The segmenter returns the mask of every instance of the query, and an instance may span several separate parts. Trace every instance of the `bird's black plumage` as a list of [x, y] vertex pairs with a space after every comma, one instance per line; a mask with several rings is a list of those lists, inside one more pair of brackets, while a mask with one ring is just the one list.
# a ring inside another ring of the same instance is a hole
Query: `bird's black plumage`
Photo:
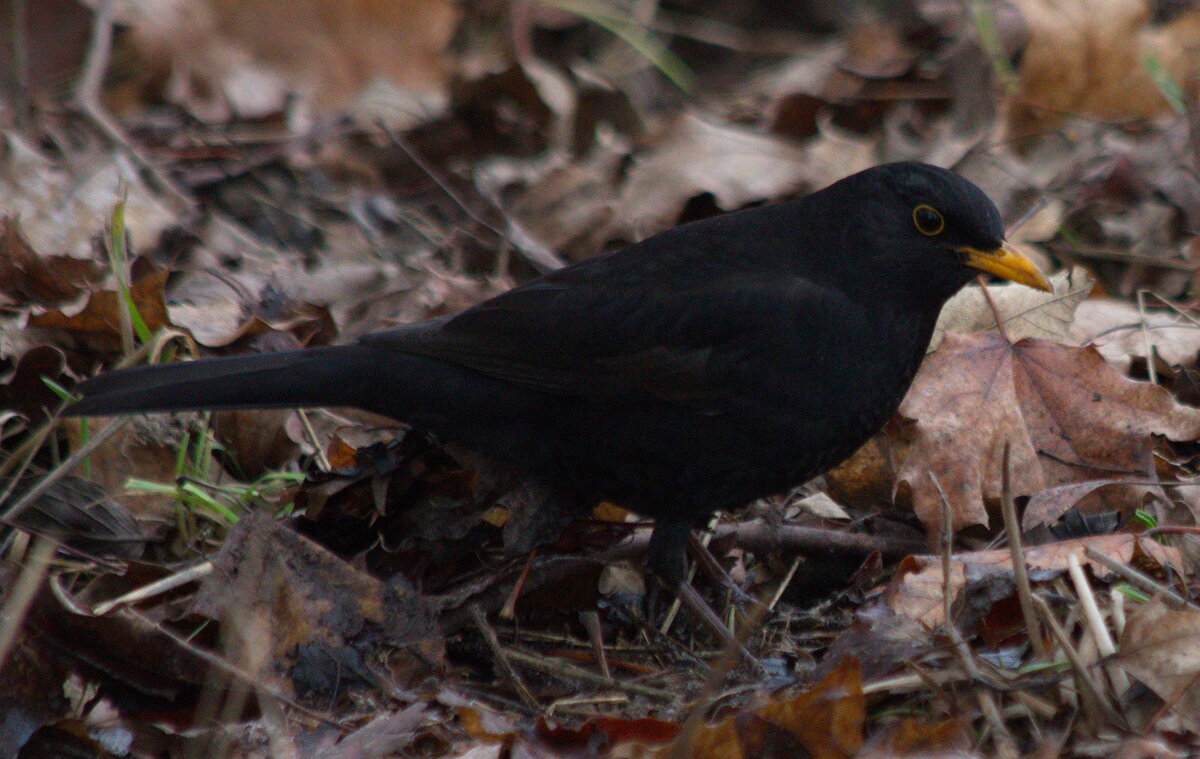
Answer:
[[347, 405], [388, 415], [531, 473], [580, 504], [605, 498], [657, 519], [652, 561], [663, 574], [681, 577], [682, 541], [690, 526], [718, 509], [730, 509], [804, 481], [841, 461], [881, 427], [899, 403], [917, 370], [943, 303], [982, 269], [1045, 289], [1047, 283], [1029, 262], [1003, 243], [1003, 228], [996, 208], [979, 188], [949, 171], [917, 163], [895, 163], [861, 172], [801, 199], [733, 213], [671, 229], [634, 245], [564, 268], [459, 313], [368, 335], [350, 345], [133, 368], [104, 374], [78, 386], [83, 398], [66, 413], [92, 415], [165, 410]]

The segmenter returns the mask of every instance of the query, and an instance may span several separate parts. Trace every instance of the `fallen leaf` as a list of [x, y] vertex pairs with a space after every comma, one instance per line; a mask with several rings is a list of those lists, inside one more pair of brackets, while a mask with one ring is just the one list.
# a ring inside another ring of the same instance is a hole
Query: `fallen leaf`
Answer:
[[58, 305], [81, 294], [90, 280], [95, 279], [101, 270], [95, 261], [59, 255], [43, 255], [34, 250], [21, 232], [18, 221], [10, 217], [0, 218], [0, 305], [26, 306], [31, 304], [44, 305]]
[[1200, 353], [1200, 324], [1173, 311], [1157, 309], [1140, 312], [1135, 305], [1114, 300], [1090, 299], [1080, 304], [1076, 312], [1076, 320], [1070, 330], [1071, 338], [1080, 344], [1093, 344], [1109, 363], [1127, 373], [1134, 358], [1146, 359], [1151, 351], [1172, 367], [1192, 366]]
[[[989, 285], [985, 294], [982, 287], [967, 287], [951, 298], [941, 311], [929, 351], [937, 348], [947, 332], [968, 333], [984, 330], [995, 331], [997, 326], [996, 315], [998, 310], [1006, 333], [1012, 341], [1031, 336], [1060, 342], [1067, 336], [1074, 319], [1074, 313], [1090, 292], [1093, 283], [1081, 267], [1058, 273], [1049, 278], [1054, 290], [1047, 294], [1019, 284]], [[988, 295], [996, 306], [995, 312], [988, 300]]]
[[1200, 435], [1200, 410], [1182, 406], [1164, 388], [1128, 379], [1106, 363], [1094, 348], [1073, 348], [1030, 337], [1013, 344], [992, 332], [967, 335], [948, 335], [942, 346], [926, 359], [899, 412], [913, 423], [902, 427], [901, 436], [910, 446], [896, 478], [912, 488], [914, 510], [927, 527], [938, 532], [941, 522], [941, 499], [935, 477], [949, 504], [954, 529], [988, 522], [986, 503], [1000, 497], [1001, 457], [1006, 442], [1011, 446], [1011, 495], [1027, 495], [1058, 485], [1113, 476], [1145, 479], [1153, 474], [1151, 434], [1176, 440], [1192, 440]]
[[711, 194], [718, 209], [733, 210], [751, 203], [774, 199], [807, 188], [809, 175], [807, 153], [782, 139], [761, 134], [739, 126], [714, 122], [689, 114], [678, 119], [661, 138], [649, 156], [635, 163], [622, 189], [615, 217], [627, 224], [632, 239], [638, 239], [676, 224], [687, 201], [698, 195]]
[[[59, 330], [84, 335], [101, 343], [100, 348], [112, 350], [120, 347], [121, 311], [125, 309], [122, 295], [117, 290], [100, 290], [92, 292], [82, 309], [68, 313], [65, 309], [51, 309], [39, 314], [32, 314], [28, 321], [29, 326]], [[148, 266], [135, 266], [134, 280], [129, 287], [129, 295], [141, 319], [152, 332], [171, 325], [167, 311], [164, 290], [168, 272]]]
[[[897, 614], [919, 622], [927, 629], [936, 629], [944, 620], [945, 595], [948, 589], [952, 604], [957, 601], [968, 580], [991, 576], [1012, 577], [1011, 552], [1007, 549], [958, 553], [951, 556], [951, 576], [948, 584], [943, 573], [941, 556], [916, 556], [905, 559], [889, 586], [885, 597], [887, 606]], [[1109, 534], [1028, 547], [1025, 551], [1025, 562], [1034, 581], [1047, 581], [1067, 570], [1068, 556], [1075, 556], [1082, 565], [1090, 567], [1093, 574], [1102, 579], [1111, 576], [1111, 571], [1087, 557], [1083, 551], [1089, 547], [1101, 552], [1122, 563], [1152, 562], [1160, 566], [1184, 567], [1182, 553], [1177, 549], [1129, 534]], [[1138, 566], [1144, 571], [1150, 567]]]
[[[865, 697], [862, 690], [862, 678], [858, 660], [847, 656], [810, 689], [793, 698], [774, 701], [750, 711], [743, 712], [714, 725], [701, 727], [689, 738], [690, 755], [696, 759], [737, 759], [770, 755], [766, 748], [795, 755], [807, 754], [815, 759], [844, 759], [856, 755], [862, 745], [865, 723]], [[669, 746], [656, 753], [661, 757], [667, 756], [671, 750]]]
[[213, 560], [215, 571], [205, 580], [192, 604], [192, 612], [220, 621], [223, 628], [240, 626], [247, 619], [262, 619], [269, 625], [258, 643], [263, 647], [262, 675], [287, 676], [298, 694], [327, 699], [355, 684], [372, 681], [364, 663], [387, 650], [391, 674], [400, 681], [419, 680], [429, 674], [430, 663], [440, 657], [441, 641], [433, 605], [417, 595], [404, 592], [403, 585], [383, 583], [356, 569], [333, 554], [261, 512], [250, 512], [238, 522]]
[[1137, 0], [1014, 0], [1028, 26], [1029, 40], [1022, 53], [1018, 74], [1018, 88], [1013, 94], [1008, 126], [1019, 135], [1029, 134], [1061, 119], [1063, 114], [1081, 114], [1107, 119], [1145, 119], [1170, 110], [1171, 104], [1155, 81], [1154, 66], [1178, 83], [1187, 82], [1200, 61], [1200, 49], [1193, 43], [1200, 30], [1200, 13], [1192, 9], [1179, 14], [1166, 24], [1151, 24], [1152, 4]]
[[144, 59], [141, 68], [147, 87], [161, 86], [167, 99], [185, 107], [197, 118], [214, 123], [235, 117], [257, 119], [284, 111], [288, 96], [298, 96], [302, 109], [324, 115], [346, 109], [370, 122], [381, 118], [398, 129], [412, 126], [445, 110], [450, 70], [444, 50], [457, 26], [460, 10], [449, 0], [356, 0], [352, 2], [305, 0], [290, 5], [288, 14], [280, 15], [270, 0], [209, 0], [199, 3], [142, 3], [123, 20], [131, 27], [132, 44]]
[[95, 257], [95, 240], [109, 221], [116, 203], [124, 198], [127, 236], [133, 252], [143, 253], [157, 245], [162, 233], [177, 223], [177, 215], [161, 197], [147, 186], [140, 171], [122, 151], [77, 149], [68, 163], [53, 160], [21, 136], [5, 132], [0, 143], [0, 205], [7, 217], [20, 219], [21, 232], [34, 250], [87, 259]]
[[1154, 600], [1138, 606], [1130, 616], [1123, 631], [1117, 662], [1121, 667], [1172, 706], [1172, 711], [1191, 725], [1192, 729], [1200, 729], [1200, 612], [1193, 608], [1171, 609], [1160, 601]]
[[974, 742], [969, 718], [961, 717], [935, 722], [925, 718], [906, 717], [888, 725], [872, 737], [857, 759], [903, 759], [908, 756], [917, 759], [982, 759], [982, 755], [970, 752], [970, 748]]

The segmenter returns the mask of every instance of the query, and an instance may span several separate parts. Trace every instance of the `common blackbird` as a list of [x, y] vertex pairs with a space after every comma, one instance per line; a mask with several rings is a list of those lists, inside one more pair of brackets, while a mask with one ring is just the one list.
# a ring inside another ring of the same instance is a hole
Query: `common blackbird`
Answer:
[[718, 509], [731, 509], [798, 484], [839, 463], [878, 430], [896, 409], [920, 364], [942, 304], [981, 271], [1048, 291], [1050, 285], [1031, 262], [1006, 243], [998, 209], [977, 186], [945, 169], [906, 161], [876, 166], [800, 199], [726, 214], [677, 227], [630, 246], [563, 268], [461, 312], [366, 335], [353, 344], [129, 368], [100, 375], [77, 386], [83, 398], [66, 409], [67, 415], [106, 415], [150, 411], [282, 407], [351, 406], [386, 415], [531, 474], [568, 502], [585, 505], [608, 499], [655, 519], [648, 564], [670, 583], [682, 580], [688, 530]]

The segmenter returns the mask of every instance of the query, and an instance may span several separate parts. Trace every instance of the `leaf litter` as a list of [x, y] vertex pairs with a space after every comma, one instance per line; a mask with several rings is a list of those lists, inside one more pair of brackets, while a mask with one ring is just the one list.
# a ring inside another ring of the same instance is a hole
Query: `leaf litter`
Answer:
[[[70, 32], [105, 15], [56, 4], [28, 28], [28, 86], [3, 124], [0, 310], [0, 480], [7, 504], [94, 438], [113, 435], [34, 506], [4, 539], [0, 671], [19, 687], [0, 698], [6, 724], [25, 724], [2, 748], [32, 755], [68, 741], [100, 755], [148, 755], [168, 742], [210, 756], [942, 756], [1184, 754], [1196, 748], [1193, 610], [1168, 599], [1194, 597], [1197, 443], [1200, 427], [1194, 287], [1197, 184], [1188, 35], [1200, 18], [1188, 4], [1098, 3], [912, 3], [892, 18], [855, 2], [757, 24], [769, 2], [634, 8], [612, 17], [584, 4], [304, 3], [284, 22], [260, 5], [212, 1], [192, 5], [126, 3], [102, 95], [117, 131], [89, 112], [61, 108], [68, 90], [48, 83], [87, 74], [86, 40]], [[695, 218], [806, 192], [873, 163], [906, 157], [951, 164], [994, 196], [1020, 246], [1058, 273], [1053, 295], [1007, 286], [968, 289], [944, 312], [936, 343], [899, 415], [851, 461], [803, 489], [755, 504], [739, 524], [725, 517], [708, 549], [757, 603], [737, 603], [703, 570], [695, 580], [762, 660], [765, 674], [731, 666], [708, 634], [685, 618], [641, 620], [643, 584], [629, 573], [646, 548], [646, 526], [612, 503], [581, 519], [551, 512], [534, 486], [389, 421], [343, 410], [185, 415], [106, 431], [104, 424], [45, 426], [65, 387], [104, 364], [326, 344], [392, 324], [456, 311], [543, 271]], [[106, 228], [123, 200], [128, 250], [115, 257]], [[1009, 547], [1022, 538], [1029, 588], [1017, 576]], [[1007, 535], [1001, 512], [1019, 509], [1023, 535]], [[130, 335], [129, 310], [156, 336], [147, 342]], [[679, 91], [677, 59], [692, 71], [695, 89]], [[186, 205], [159, 186], [164, 175], [182, 187]], [[60, 19], [61, 38], [44, 34], [45, 17]], [[940, 557], [944, 523], [958, 540]], [[128, 252], [131, 271], [105, 275]]]

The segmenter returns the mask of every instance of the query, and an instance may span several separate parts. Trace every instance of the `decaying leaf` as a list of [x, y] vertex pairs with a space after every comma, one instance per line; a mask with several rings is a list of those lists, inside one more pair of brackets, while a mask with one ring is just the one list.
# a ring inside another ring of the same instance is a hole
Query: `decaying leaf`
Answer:
[[1200, 14], [1192, 8], [1163, 25], [1151, 24], [1152, 4], [1137, 0], [1016, 0], [1031, 35], [1022, 55], [1019, 73], [1019, 86], [1009, 124], [1019, 133], [1029, 133], [1046, 122], [1058, 120], [1064, 114], [1076, 113], [1111, 119], [1148, 118], [1167, 111], [1171, 105], [1155, 80], [1155, 67], [1178, 82], [1188, 81], [1197, 64], [1200, 50], [1194, 43], [1200, 24]]
[[989, 296], [999, 313], [1006, 333], [1013, 340], [1030, 337], [1061, 341], [1065, 338], [1073, 322], [1075, 311], [1091, 290], [1092, 282], [1084, 270], [1077, 268], [1071, 271], [1061, 271], [1050, 278], [1054, 292], [1044, 293], [1019, 284], [989, 285], [987, 294], [979, 287], [966, 287], [950, 299], [942, 309], [929, 350], [937, 349], [947, 332], [965, 333], [996, 329], [996, 314], [988, 300]]
[[1200, 612], [1193, 608], [1173, 609], [1156, 600], [1139, 606], [1129, 619], [1123, 632], [1118, 658], [1119, 665], [1170, 705], [1172, 711], [1195, 729], [1200, 729]]
[[635, 240], [670, 226], [677, 221], [687, 201], [698, 195], [711, 194], [718, 209], [733, 210], [753, 202], [776, 198], [802, 190], [808, 183], [808, 164], [805, 152], [781, 139], [763, 135], [735, 125], [715, 123], [692, 115], [684, 115], [672, 126], [649, 157], [635, 165], [622, 189], [620, 202], [615, 217], [627, 224]]
[[896, 478], [912, 487], [915, 513], [935, 532], [942, 521], [938, 482], [951, 510], [954, 529], [989, 522], [985, 503], [999, 498], [1002, 452], [1006, 443], [1011, 446], [1012, 495], [1026, 495], [1061, 484], [1117, 476], [1143, 480], [1153, 473], [1151, 434], [1190, 441], [1200, 435], [1200, 411], [1180, 404], [1162, 387], [1128, 379], [1106, 363], [1094, 348], [1072, 348], [1029, 337], [1014, 344], [995, 334], [948, 335], [942, 346], [927, 358], [899, 412], [914, 422], [902, 432], [911, 445]]
[[[121, 331], [121, 313], [126, 307], [121, 294], [115, 290], [98, 290], [92, 292], [83, 308], [69, 313], [63, 309], [50, 309], [43, 313], [30, 315], [29, 326], [58, 330], [93, 337], [105, 347], [113, 347], [119, 342]], [[164, 290], [168, 272], [147, 267], [134, 267], [143, 273], [135, 272], [133, 281], [129, 288], [129, 295], [141, 319], [152, 332], [170, 325], [166, 306]]]
[[[774, 701], [751, 711], [738, 714], [715, 725], [702, 727], [690, 738], [690, 754], [697, 759], [739, 759], [766, 755], [766, 745], [790, 755], [805, 755], [820, 759], [842, 759], [855, 756], [862, 746], [865, 722], [865, 698], [862, 691], [862, 677], [858, 661], [850, 656], [843, 659], [822, 679], [805, 692], [791, 699]], [[667, 757], [669, 748], [658, 751], [658, 757]]]
[[90, 281], [98, 275], [100, 268], [96, 262], [69, 256], [39, 254], [23, 236], [16, 218], [0, 218], [0, 306], [56, 305], [79, 295]]
[[[911, 557], [902, 564], [887, 591], [886, 602], [889, 609], [930, 629], [936, 629], [944, 620], [945, 596], [948, 591], [953, 605], [968, 582], [990, 576], [998, 576], [1011, 581], [1012, 573], [1011, 552], [1007, 549], [959, 553], [952, 556], [951, 575], [948, 582], [943, 574], [941, 557], [932, 556]], [[1083, 566], [1089, 566], [1097, 576], [1106, 577], [1112, 573], [1086, 556], [1084, 549], [1090, 547], [1126, 564], [1133, 563], [1136, 558], [1160, 566], [1182, 567], [1183, 556], [1180, 550], [1129, 534], [1111, 534], [1028, 547], [1025, 551], [1025, 562], [1034, 580], [1046, 580], [1067, 570], [1069, 556], [1075, 556]]]
[[1151, 351], [1171, 367], [1191, 366], [1200, 354], [1200, 325], [1176, 312], [1158, 309], [1141, 312], [1135, 305], [1112, 300], [1090, 299], [1080, 304], [1076, 312], [1076, 320], [1070, 330], [1072, 338], [1080, 344], [1092, 343], [1106, 360], [1123, 371], [1128, 371], [1133, 359], [1147, 359]]
[[193, 605], [195, 611], [234, 628], [255, 616], [271, 622], [263, 637], [262, 674], [287, 675], [298, 693], [327, 698], [347, 687], [373, 679], [363, 661], [386, 645], [392, 653], [392, 675], [403, 679], [424, 677], [430, 661], [439, 657], [441, 644], [433, 608], [427, 600], [404, 592], [399, 585], [381, 583], [269, 517], [254, 511], [241, 519], [214, 560], [216, 569], [202, 585]]

